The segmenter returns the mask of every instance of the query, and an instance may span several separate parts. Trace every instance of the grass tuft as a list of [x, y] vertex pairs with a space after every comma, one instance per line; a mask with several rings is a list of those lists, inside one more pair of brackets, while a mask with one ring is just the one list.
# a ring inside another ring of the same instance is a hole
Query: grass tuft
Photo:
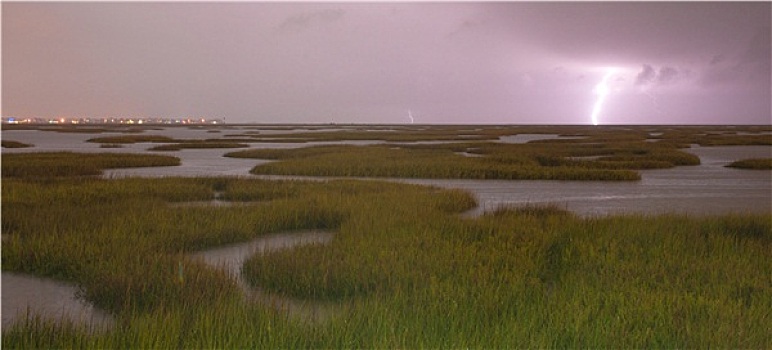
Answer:
[[3, 148], [24, 148], [33, 147], [33, 145], [11, 140], [3, 140], [1, 141], [0, 141], [2, 149]]
[[735, 161], [725, 167], [730, 167], [742, 169], [767, 170], [772, 170], [772, 158], [756, 158], [752, 159], [746, 159]]

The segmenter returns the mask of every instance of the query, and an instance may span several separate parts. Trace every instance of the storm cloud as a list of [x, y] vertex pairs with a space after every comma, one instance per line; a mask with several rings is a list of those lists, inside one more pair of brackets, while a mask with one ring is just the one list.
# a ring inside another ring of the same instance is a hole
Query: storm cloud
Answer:
[[[587, 123], [595, 98], [593, 87], [614, 67], [602, 119], [609, 123], [770, 123], [770, 14], [772, 6], [769, 2], [629, 2], [376, 3], [106, 2], [7, 2], [2, 4], [2, 115], [57, 116], [99, 116], [132, 115], [177, 117], [189, 115], [225, 118], [227, 122], [284, 123], [403, 123], [409, 109], [419, 123]], [[652, 119], [651, 93], [663, 100], [661, 119]]]

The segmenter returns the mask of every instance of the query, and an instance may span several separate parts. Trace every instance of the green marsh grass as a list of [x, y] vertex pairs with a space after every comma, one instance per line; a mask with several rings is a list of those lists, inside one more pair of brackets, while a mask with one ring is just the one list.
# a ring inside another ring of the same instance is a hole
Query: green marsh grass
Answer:
[[63, 152], [36, 152], [38, 153], [7, 154], [3, 155], [2, 164], [2, 178], [25, 177], [50, 177], [73, 176], [101, 175], [103, 169], [160, 166], [175, 166], [180, 164], [180, 160], [176, 157], [157, 155], [114, 153], [85, 153]]
[[[260, 142], [324, 142], [366, 140], [377, 140], [390, 142], [443, 141], [492, 141], [504, 136], [512, 136], [520, 134], [544, 134], [576, 137], [578, 139], [558, 139], [531, 141], [532, 142], [568, 143], [611, 142], [637, 142], [647, 140], [681, 145], [700, 144], [704, 146], [723, 145], [771, 144], [772, 130], [769, 126], [620, 126], [611, 125], [597, 126], [573, 125], [535, 125], [531, 126], [501, 125], [496, 126], [486, 125], [338, 125], [334, 126], [278, 126], [244, 127], [245, 132], [231, 136], [251, 137]], [[279, 134], [261, 134], [259, 130], [287, 131]]]
[[753, 159], [746, 159], [735, 161], [725, 166], [742, 169], [767, 170], [772, 169], [772, 158], [755, 158]]
[[[772, 306], [772, 217], [768, 215], [730, 215], [703, 217], [630, 215], [581, 219], [558, 207], [503, 208], [475, 219], [458, 216], [475, 205], [474, 198], [462, 191], [383, 182], [344, 180], [321, 182], [281, 181], [229, 178], [98, 179], [82, 178], [2, 180], [3, 270], [56, 278], [77, 284], [87, 300], [116, 316], [117, 326], [105, 332], [91, 333], [76, 326], [32, 319], [3, 330], [2, 347], [278, 348], [555, 347], [716, 347], [768, 348], [772, 343], [767, 327]], [[349, 307], [320, 324], [306, 324], [260, 304], [246, 303], [235, 283], [222, 273], [186, 256], [190, 253], [219, 245], [248, 241], [263, 234], [304, 229], [326, 229], [337, 233], [328, 246], [310, 245], [253, 256], [244, 266], [246, 279], [268, 290], [307, 299], [345, 302]], [[212, 199], [218, 192], [221, 200], [253, 201], [260, 205], [224, 207], [179, 207], [171, 204]], [[183, 280], [178, 279], [178, 265], [183, 264]]]
[[307, 247], [255, 257], [246, 264], [246, 272], [256, 284], [300, 297], [357, 300], [366, 305], [343, 323], [335, 323], [336, 331], [345, 332], [352, 326], [373, 339], [359, 339], [353, 346], [426, 347], [689, 347], [696, 346], [767, 347], [772, 339], [766, 330], [772, 288], [768, 277], [772, 267], [768, 261], [772, 236], [769, 216], [727, 216], [701, 219], [682, 216], [647, 217], [643, 216], [579, 219], [559, 208], [504, 209], [476, 220], [445, 219], [425, 221], [411, 229], [397, 229], [400, 217], [385, 218], [374, 230], [365, 218], [354, 218], [342, 227], [331, 247]]
[[185, 142], [161, 145], [159, 146], [155, 146], [149, 149], [151, 151], [177, 151], [183, 149], [211, 149], [234, 148], [246, 148], [250, 146], [244, 143], [228, 142], [220, 142], [202, 141], [200, 142]]
[[87, 140], [87, 142], [99, 143], [108, 144], [122, 144], [145, 143], [169, 143], [174, 142], [173, 138], [167, 136], [157, 135], [123, 135], [119, 136], [109, 136], [93, 138]]
[[[645, 143], [611, 145], [613, 146], [552, 143], [516, 144], [490, 143], [458, 143], [433, 145], [398, 145], [350, 146], [346, 145], [320, 146], [292, 149], [255, 149], [226, 153], [227, 157], [266, 159], [279, 161], [259, 165], [252, 169], [252, 174], [275, 175], [330, 176], [383, 177], [441, 178], [536, 180], [637, 180], [641, 178], [634, 170], [699, 164], [699, 158], [675, 148]], [[587, 161], [570, 159], [588, 156], [599, 156], [597, 160]], [[481, 157], [464, 157], [456, 152], [473, 153]]]
[[299, 132], [291, 132], [280, 134], [270, 134], [266, 135], [260, 134], [248, 133], [237, 136], [249, 136], [259, 142], [319, 142], [376, 140], [390, 142], [440, 141], [488, 140], [496, 139], [500, 136], [495, 133], [479, 133], [464, 135], [459, 135], [456, 129], [446, 129], [436, 126], [429, 129], [405, 129], [398, 132], [377, 130], [373, 129], [357, 130], [329, 131]]
[[0, 143], [2, 148], [22, 148], [33, 147], [33, 145], [20, 142], [11, 140], [2, 140]]
[[[772, 136], [765, 128], [752, 126], [739, 128], [721, 127], [619, 127], [608, 126], [597, 128], [578, 126], [550, 127], [488, 127], [470, 128], [433, 126], [427, 129], [414, 129], [411, 134], [400, 131], [381, 131], [394, 137], [389, 142], [398, 142], [399, 136], [412, 137], [435, 135], [468, 135], [472, 138], [458, 137], [449, 142], [424, 144], [408, 143], [395, 143], [369, 146], [329, 145], [290, 149], [253, 149], [227, 153], [228, 157], [276, 160], [253, 168], [252, 174], [274, 175], [437, 178], [573, 180], [637, 180], [641, 178], [635, 170], [700, 165], [699, 157], [684, 151], [690, 144], [713, 145], [764, 145]], [[277, 136], [282, 142], [315, 141], [336, 141], [366, 139], [367, 132], [296, 133]], [[525, 144], [511, 144], [489, 140], [522, 133], [556, 133], [577, 138], [535, 140]], [[316, 139], [303, 139], [312, 134], [318, 134]], [[476, 157], [465, 157], [460, 153], [471, 154]]]

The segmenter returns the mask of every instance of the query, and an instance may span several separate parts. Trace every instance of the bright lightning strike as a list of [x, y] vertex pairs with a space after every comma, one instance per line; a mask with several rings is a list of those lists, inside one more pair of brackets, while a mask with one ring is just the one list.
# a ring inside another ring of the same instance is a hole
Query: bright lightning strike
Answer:
[[410, 123], [413, 124], [414, 124], [414, 116], [413, 118], [411, 110], [408, 110], [408, 116], [410, 120]]
[[592, 124], [597, 125], [599, 124], [598, 120], [598, 116], [602, 108], [605, 99], [609, 92], [609, 88], [607, 82], [616, 69], [612, 68], [608, 68], [608, 69], [602, 80], [595, 87], [593, 91], [598, 97], [595, 103], [591, 116]]

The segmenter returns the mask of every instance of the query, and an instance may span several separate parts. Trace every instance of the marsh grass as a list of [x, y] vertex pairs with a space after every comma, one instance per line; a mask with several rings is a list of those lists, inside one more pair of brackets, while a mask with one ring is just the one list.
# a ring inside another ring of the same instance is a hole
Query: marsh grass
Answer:
[[93, 138], [87, 140], [87, 142], [107, 144], [122, 144], [145, 143], [169, 143], [174, 142], [173, 138], [167, 136], [157, 135], [122, 135], [120, 136], [109, 136]]
[[[656, 141], [656, 143], [678, 145], [684, 148], [691, 144], [709, 145], [727, 145], [772, 144], [772, 129], [768, 126], [595, 126], [572, 125], [562, 126], [542, 125], [526, 126], [504, 125], [494, 126], [482, 125], [338, 125], [334, 126], [268, 126], [244, 128], [245, 132], [230, 136], [249, 137], [261, 142], [323, 142], [369, 140], [375, 140], [393, 143], [427, 141], [492, 141], [504, 136], [512, 136], [520, 134], [541, 134], [574, 137], [574, 139], [556, 139], [531, 141], [530, 143], [604, 143]], [[264, 134], [249, 129], [255, 129], [288, 132], [277, 134]]]
[[405, 142], [428, 141], [452, 141], [475, 140], [493, 140], [499, 137], [498, 133], [480, 133], [465, 135], [459, 135], [458, 130], [454, 129], [447, 129], [439, 126], [436, 126], [430, 129], [404, 129], [398, 132], [373, 129], [359, 130], [328, 131], [298, 132], [264, 135], [251, 133], [241, 134], [241, 136], [248, 136], [259, 142], [316, 142], [351, 141], [366, 141]]
[[63, 152], [37, 152], [39, 153], [7, 154], [3, 155], [2, 164], [2, 178], [25, 177], [50, 177], [101, 175], [103, 169], [160, 166], [175, 166], [180, 164], [180, 160], [176, 157], [157, 155], [152, 155], [117, 153], [85, 153]]
[[34, 145], [11, 140], [2, 140], [0, 143], [2, 148], [24, 148], [33, 147]]
[[772, 169], [772, 158], [756, 158], [752, 159], [746, 159], [735, 161], [725, 166], [728, 167], [743, 169], [766, 170]]
[[[339, 238], [329, 248], [310, 247], [256, 257], [247, 263], [245, 273], [259, 284], [294, 295], [322, 299], [357, 298], [367, 305], [344, 322], [372, 339], [358, 339], [356, 346], [510, 347], [515, 346], [560, 347], [667, 347], [723, 345], [738, 347], [767, 346], [771, 340], [763, 325], [767, 319], [764, 309], [770, 307], [770, 263], [761, 261], [769, 258], [770, 216], [731, 216], [701, 219], [681, 216], [657, 217], [633, 216], [581, 219], [555, 207], [508, 208], [475, 220], [445, 220], [410, 230], [382, 230], [342, 225]], [[360, 237], [363, 231], [381, 238]], [[344, 333], [343, 323], [331, 326]], [[356, 234], [356, 240], [343, 237]]]
[[[276, 175], [390, 177], [431, 178], [502, 179], [525, 180], [639, 180], [640, 176], [634, 170], [699, 164], [699, 158], [672, 147], [644, 143], [612, 145], [584, 145], [541, 143], [520, 145], [496, 143], [459, 143], [434, 145], [413, 145], [333, 146], [320, 146], [292, 149], [255, 149], [226, 153], [227, 157], [266, 159], [279, 161], [259, 165], [252, 169], [252, 174]], [[600, 156], [589, 161], [571, 159], [571, 157]], [[480, 157], [465, 157], [457, 152], [469, 152]]]
[[211, 149], [234, 148], [246, 148], [250, 146], [248, 144], [232, 142], [213, 142], [204, 141], [200, 142], [188, 142], [169, 144], [165, 145], [155, 146], [149, 149], [151, 151], [177, 151], [183, 149]]
[[[737, 134], [740, 130], [708, 127], [682, 128], [609, 127], [591, 128], [574, 126], [562, 127], [485, 127], [470, 129], [432, 127], [428, 129], [416, 129], [412, 133], [381, 131], [393, 136], [390, 142], [398, 141], [400, 136], [413, 137], [432, 135], [457, 135], [456, 142], [434, 144], [396, 143], [369, 146], [329, 145], [290, 149], [253, 149], [227, 153], [227, 157], [266, 159], [278, 161], [259, 165], [252, 169], [252, 174], [275, 175], [438, 178], [573, 180], [640, 180], [637, 169], [659, 169], [701, 164], [699, 157], [681, 150], [694, 143], [724, 145], [758, 144], [770, 136], [763, 129], [751, 127], [740, 129], [757, 134]], [[283, 142], [355, 139], [364, 139], [366, 133], [352, 135], [348, 132], [336, 133], [300, 133], [269, 136]], [[486, 141], [504, 136], [522, 133], [557, 133], [578, 138], [537, 140], [524, 144], [513, 144]], [[319, 139], [312, 140], [302, 138], [313, 134]], [[476, 157], [463, 157], [467, 153]]]
[[[556, 206], [505, 207], [472, 220], [458, 215], [476, 204], [467, 192], [411, 185], [363, 181], [300, 182], [226, 178], [103, 179], [71, 178], [38, 180], [10, 178], [2, 182], [3, 269], [66, 280], [79, 285], [84, 298], [116, 316], [117, 327], [95, 335], [75, 326], [32, 319], [3, 330], [3, 347], [186, 347], [400, 348], [409, 347], [734, 347], [767, 348], [772, 342], [767, 327], [772, 299], [771, 219], [769, 215], [731, 215], [708, 217], [630, 215], [582, 219]], [[327, 229], [338, 233], [327, 246], [314, 245], [253, 256], [244, 266], [244, 278], [264, 289], [305, 299], [345, 302], [350, 307], [321, 324], [309, 325], [242, 298], [238, 286], [225, 274], [188, 258], [188, 253], [225, 244], [248, 241], [260, 235], [300, 229]], [[212, 199], [218, 192], [220, 200], [259, 201], [263, 205], [244, 207], [172, 207], [169, 203]], [[177, 275], [181, 263], [184, 278]]]

